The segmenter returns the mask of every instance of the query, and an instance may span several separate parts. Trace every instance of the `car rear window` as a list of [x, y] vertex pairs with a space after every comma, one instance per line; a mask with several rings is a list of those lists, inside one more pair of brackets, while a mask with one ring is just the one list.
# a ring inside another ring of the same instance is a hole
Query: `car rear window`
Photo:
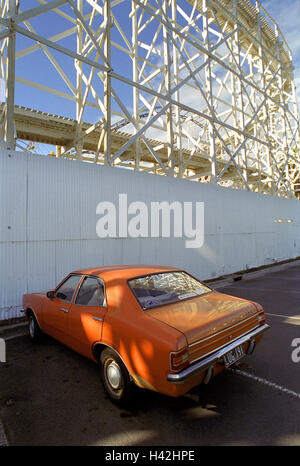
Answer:
[[185, 272], [162, 272], [164, 273], [153, 274], [129, 280], [128, 283], [135, 296], [143, 309], [148, 309], [159, 306], [172, 303], [199, 296], [212, 291], [211, 289], [196, 279]]

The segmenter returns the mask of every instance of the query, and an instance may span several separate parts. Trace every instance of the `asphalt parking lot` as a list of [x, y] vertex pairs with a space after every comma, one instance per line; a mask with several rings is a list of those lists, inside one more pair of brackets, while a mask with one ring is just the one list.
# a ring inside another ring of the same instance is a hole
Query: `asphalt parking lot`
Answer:
[[259, 302], [264, 306], [268, 323], [271, 327], [252, 356], [246, 356], [236, 372], [230, 369], [213, 379], [206, 392], [202, 389], [179, 399], [175, 399], [151, 392], [139, 391], [134, 409], [130, 411], [117, 408], [107, 399], [99, 377], [97, 365], [75, 353], [54, 340], [46, 338], [42, 344], [32, 345], [27, 335], [11, 339], [7, 343], [7, 363], [0, 363], [0, 413], [8, 443], [14, 445], [155, 445], [159, 446], [210, 445], [300, 445], [300, 364], [292, 361], [293, 340], [300, 337], [300, 265], [293, 264], [284, 270], [274, 272], [270, 269], [262, 276], [245, 279], [218, 287], [219, 291]]

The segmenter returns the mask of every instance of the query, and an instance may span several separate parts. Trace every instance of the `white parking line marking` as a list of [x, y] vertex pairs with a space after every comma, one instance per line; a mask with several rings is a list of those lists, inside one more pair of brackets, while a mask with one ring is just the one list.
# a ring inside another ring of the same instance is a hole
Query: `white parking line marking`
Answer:
[[8, 446], [8, 444], [4, 429], [3, 425], [0, 419], [0, 446]]
[[276, 314], [266, 313], [264, 314], [266, 315], [278, 317], [290, 319], [300, 320], [300, 317], [297, 317], [289, 316]]
[[236, 374], [242, 375], [256, 381], [271, 387], [278, 391], [294, 396], [292, 397], [300, 398], [300, 394], [291, 390], [262, 378], [254, 375], [246, 371], [243, 371], [239, 369], [229, 369]]

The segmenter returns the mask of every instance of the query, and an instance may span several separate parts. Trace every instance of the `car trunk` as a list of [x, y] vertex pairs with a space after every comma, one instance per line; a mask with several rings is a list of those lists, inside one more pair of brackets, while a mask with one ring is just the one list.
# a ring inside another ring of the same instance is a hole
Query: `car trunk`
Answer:
[[146, 311], [148, 315], [165, 323], [175, 328], [185, 334], [189, 346], [190, 360], [198, 359], [202, 356], [212, 352], [218, 348], [227, 344], [255, 328], [259, 325], [258, 318], [258, 311], [253, 303], [245, 300], [217, 292], [212, 292], [198, 297], [148, 310]]

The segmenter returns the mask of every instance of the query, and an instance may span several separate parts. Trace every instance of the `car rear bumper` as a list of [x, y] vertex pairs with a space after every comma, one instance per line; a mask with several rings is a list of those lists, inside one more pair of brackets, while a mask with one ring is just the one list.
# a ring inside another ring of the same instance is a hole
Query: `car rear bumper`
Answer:
[[233, 342], [227, 345], [208, 356], [203, 358], [199, 361], [194, 363], [190, 366], [178, 373], [170, 373], [167, 377], [167, 381], [173, 383], [179, 383], [184, 382], [194, 376], [202, 372], [212, 366], [216, 363], [227, 353], [236, 347], [243, 344], [248, 342], [250, 343], [255, 341], [255, 338], [261, 335], [268, 329], [270, 325], [264, 324], [254, 330], [239, 338]]

